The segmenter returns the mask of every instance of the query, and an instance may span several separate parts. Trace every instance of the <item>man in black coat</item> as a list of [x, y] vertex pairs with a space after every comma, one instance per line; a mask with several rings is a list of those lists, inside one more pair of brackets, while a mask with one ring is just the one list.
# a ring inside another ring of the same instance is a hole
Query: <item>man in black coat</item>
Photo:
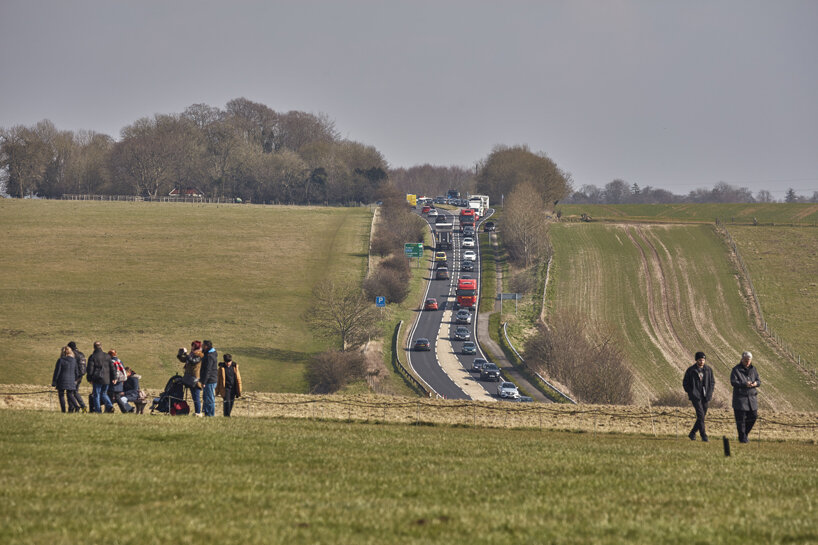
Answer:
[[705, 419], [709, 403], [712, 399], [714, 388], [714, 376], [711, 368], [705, 364], [706, 357], [703, 352], [696, 352], [695, 357], [695, 363], [686, 370], [683, 380], [683, 387], [693, 405], [696, 415], [696, 421], [689, 435], [690, 440], [695, 440], [696, 432], [700, 433], [703, 443], [708, 441], [705, 425]]
[[199, 382], [203, 385], [202, 398], [204, 416], [209, 417], [215, 416], [215, 391], [218, 380], [218, 360], [217, 352], [213, 347], [212, 342], [208, 340], [203, 340], [202, 350], [204, 354], [202, 360]]
[[113, 365], [111, 357], [102, 349], [101, 342], [97, 341], [94, 344], [94, 351], [88, 359], [87, 366], [87, 377], [89, 382], [92, 383], [92, 403], [91, 412], [101, 413], [101, 400], [106, 408], [106, 412], [113, 412], [113, 404], [107, 392], [112, 379], [116, 372]]
[[87, 361], [86, 356], [82, 352], [78, 350], [74, 341], [68, 342], [68, 346], [73, 350], [79, 374], [76, 383], [76, 390], [70, 392], [74, 397], [75, 401], [79, 406], [79, 410], [84, 413], [88, 411], [85, 403], [82, 399], [82, 397], [79, 393], [79, 387], [86, 372], [87, 366]]
[[744, 443], [749, 443], [749, 435], [757, 419], [758, 404], [757, 399], [757, 389], [760, 385], [760, 380], [758, 372], [752, 365], [752, 355], [749, 351], [745, 351], [739, 364], [732, 369], [730, 381], [733, 388], [733, 396], [732, 403], [737, 427], [739, 442]]

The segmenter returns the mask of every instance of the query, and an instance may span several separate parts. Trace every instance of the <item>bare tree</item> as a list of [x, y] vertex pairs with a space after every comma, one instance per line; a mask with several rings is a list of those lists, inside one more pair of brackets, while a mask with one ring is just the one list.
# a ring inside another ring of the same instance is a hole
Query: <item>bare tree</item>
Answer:
[[547, 246], [547, 224], [545, 216], [545, 202], [529, 183], [522, 183], [515, 188], [505, 201], [504, 210], [502, 238], [511, 258], [527, 268], [539, 257]]
[[313, 291], [313, 299], [312, 304], [305, 316], [307, 323], [323, 337], [336, 340], [341, 350], [343, 351], [359, 346], [375, 333], [379, 316], [373, 302], [366, 298], [357, 284], [353, 282], [340, 283], [332, 280], [328, 280], [318, 285]]
[[366, 368], [364, 355], [357, 351], [326, 351], [313, 357], [307, 365], [306, 376], [312, 393], [321, 394], [335, 393], [350, 382], [364, 377]]
[[763, 203], [767, 203], [776, 202], [771, 192], [767, 190], [759, 190], [756, 195], [756, 201]]

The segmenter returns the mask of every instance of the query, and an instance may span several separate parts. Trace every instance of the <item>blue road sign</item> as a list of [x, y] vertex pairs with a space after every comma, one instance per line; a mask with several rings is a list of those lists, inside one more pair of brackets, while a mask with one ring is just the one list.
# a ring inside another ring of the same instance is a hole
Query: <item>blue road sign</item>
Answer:
[[385, 307], [386, 303], [385, 297], [383, 296], [377, 296], [375, 299], [376, 306], [379, 307]]

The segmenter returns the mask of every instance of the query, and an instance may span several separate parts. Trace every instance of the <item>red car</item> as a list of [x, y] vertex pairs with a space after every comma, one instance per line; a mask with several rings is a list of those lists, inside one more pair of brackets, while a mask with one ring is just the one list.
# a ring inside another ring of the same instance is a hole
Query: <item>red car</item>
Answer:
[[429, 214], [427, 213], [431, 210], [430, 206], [426, 205], [428, 206], [424, 206], [421, 211], [424, 214]]
[[424, 310], [438, 310], [438, 303], [436, 299], [434, 298], [430, 298], [425, 301], [424, 308]]

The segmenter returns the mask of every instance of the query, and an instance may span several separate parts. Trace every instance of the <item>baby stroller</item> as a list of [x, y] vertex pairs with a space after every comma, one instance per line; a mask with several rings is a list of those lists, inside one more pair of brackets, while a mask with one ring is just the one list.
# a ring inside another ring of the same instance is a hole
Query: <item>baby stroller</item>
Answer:
[[185, 393], [182, 378], [179, 374], [176, 374], [169, 379], [163, 392], [158, 397], [154, 399], [150, 408], [151, 414], [155, 411], [162, 413], [169, 413], [172, 415], [184, 415], [190, 412], [189, 406], [184, 399]]

